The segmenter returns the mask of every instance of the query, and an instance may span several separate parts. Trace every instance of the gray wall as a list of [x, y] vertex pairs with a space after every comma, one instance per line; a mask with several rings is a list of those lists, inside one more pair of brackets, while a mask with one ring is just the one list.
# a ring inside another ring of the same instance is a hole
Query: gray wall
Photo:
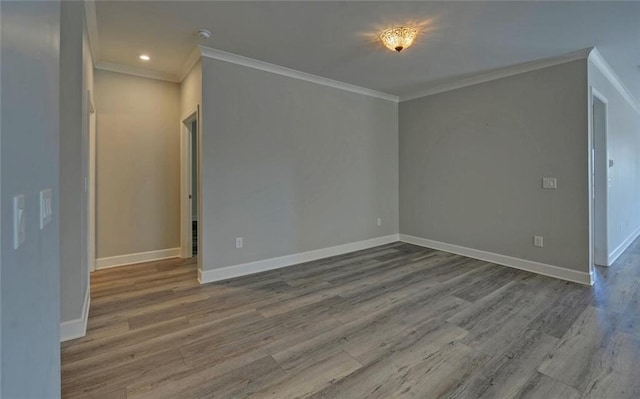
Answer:
[[[60, 3], [55, 1], [41, 2], [2, 2], [0, 15], [1, 37], [1, 99], [0, 178], [1, 220], [0, 281], [1, 381], [0, 396], [4, 398], [54, 398], [60, 396], [60, 356], [59, 349], [60, 284], [58, 207], [59, 171], [58, 145], [59, 135], [59, 59]], [[13, 249], [12, 197], [24, 193], [26, 210], [26, 240], [18, 250]], [[53, 221], [43, 229], [39, 229], [39, 190], [53, 188]]]
[[[276, 257], [398, 233], [398, 204], [397, 103], [387, 101], [216, 60], [204, 58], [202, 62], [203, 97], [202, 108], [202, 196], [201, 219], [203, 228], [201, 241], [203, 270], [212, 269]], [[235, 237], [244, 237], [244, 249], [235, 249]], [[377, 217], [382, 218], [382, 227], [375, 226]]]
[[180, 247], [179, 205], [180, 187], [180, 86], [174, 83], [111, 72], [95, 70], [95, 98], [97, 114], [97, 257], [99, 258]]
[[588, 70], [588, 80], [590, 85], [607, 98], [608, 118], [607, 141], [608, 158], [614, 161], [614, 166], [608, 170], [608, 176], [611, 180], [609, 187], [607, 214], [607, 244], [609, 255], [613, 252], [640, 228], [640, 115], [590, 60]]
[[61, 322], [82, 318], [82, 310], [87, 286], [87, 194], [84, 189], [84, 179], [86, 175], [86, 136], [88, 132], [85, 128], [86, 101], [83, 40], [84, 28], [84, 12], [83, 3], [66, 1], [61, 4], [60, 92], [60, 212]]
[[[400, 233], [581, 271], [588, 272], [588, 169], [586, 60], [581, 60], [400, 103]], [[541, 177], [557, 177], [559, 188], [555, 190], [542, 190]], [[533, 247], [532, 235], [545, 236], [544, 248]]]

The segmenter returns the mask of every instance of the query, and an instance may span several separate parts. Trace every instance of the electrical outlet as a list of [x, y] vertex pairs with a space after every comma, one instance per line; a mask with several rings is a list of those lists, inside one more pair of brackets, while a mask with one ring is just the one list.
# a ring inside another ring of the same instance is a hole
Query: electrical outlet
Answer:
[[243, 248], [243, 238], [241, 237], [237, 237], [236, 240], [236, 248], [238, 249]]
[[382, 223], [381, 218], [377, 218], [377, 226], [380, 227]]
[[546, 189], [557, 189], [557, 178], [544, 177], [543, 180], [543, 188]]
[[539, 247], [543, 247], [544, 243], [544, 240], [542, 236], [534, 236], [533, 238], [533, 242], [534, 246]]

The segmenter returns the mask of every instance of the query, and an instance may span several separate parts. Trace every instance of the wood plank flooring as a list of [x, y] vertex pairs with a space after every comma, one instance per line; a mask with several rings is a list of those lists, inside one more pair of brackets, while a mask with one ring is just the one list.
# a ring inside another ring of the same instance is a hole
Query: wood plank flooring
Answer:
[[223, 282], [198, 285], [194, 261], [171, 260], [98, 271], [91, 275], [91, 305], [87, 336], [62, 345], [62, 397], [137, 398], [397, 398], [640, 398], [640, 241], [636, 242], [611, 268], [598, 268], [596, 287], [583, 286], [430, 249], [398, 243]]

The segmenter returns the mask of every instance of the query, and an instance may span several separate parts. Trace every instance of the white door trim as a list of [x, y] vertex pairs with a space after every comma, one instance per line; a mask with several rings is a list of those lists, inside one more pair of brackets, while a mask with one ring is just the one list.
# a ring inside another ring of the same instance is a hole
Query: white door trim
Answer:
[[88, 253], [89, 272], [96, 271], [96, 182], [96, 154], [97, 114], [93, 103], [91, 90], [88, 92], [89, 118], [89, 157], [88, 155], [89, 168], [88, 185], [89, 183], [88, 204], [88, 243], [87, 247]]
[[180, 194], [181, 224], [181, 249], [180, 258], [189, 258], [193, 256], [192, 249], [192, 205], [189, 196], [191, 195], [192, 157], [191, 131], [190, 125], [195, 119], [199, 125], [199, 106], [183, 118], [180, 124], [181, 138], [181, 190]]
[[[606, 164], [607, 181], [605, 184], [604, 191], [598, 190], [595, 186], [594, 176], [597, 165], [594, 164], [595, 158], [594, 154], [596, 134], [594, 126], [594, 115], [593, 111], [595, 97], [605, 105], [605, 139], [604, 147], [605, 157], [608, 163], [609, 156], [608, 151], [608, 102], [607, 98], [594, 87], [590, 85], [588, 100], [588, 129], [589, 155], [588, 159], [589, 167], [589, 237], [590, 267], [593, 268], [596, 263], [603, 266], [610, 266], [609, 258], [608, 237], [608, 215], [609, 191], [608, 184], [609, 168]], [[596, 229], [595, 216], [596, 208], [595, 196], [599, 193], [603, 201], [604, 213], [601, 217], [601, 224], [600, 228], [604, 228], [604, 242], [600, 244], [602, 253], [596, 254]]]

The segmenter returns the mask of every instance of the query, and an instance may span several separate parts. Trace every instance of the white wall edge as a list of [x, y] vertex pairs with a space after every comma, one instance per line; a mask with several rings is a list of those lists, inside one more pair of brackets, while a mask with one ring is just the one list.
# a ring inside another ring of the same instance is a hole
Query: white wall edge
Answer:
[[611, 266], [624, 252], [640, 235], [640, 227], [633, 232], [616, 248], [608, 255], [608, 261], [606, 266]]
[[589, 55], [592, 49], [588, 48], [556, 57], [542, 59], [510, 66], [457, 79], [453, 79], [443, 83], [416, 92], [412, 94], [400, 97], [401, 102], [408, 101], [423, 97], [474, 85], [541, 69], [582, 59], [586, 59]]
[[598, 50], [594, 47], [590, 53], [588, 58], [609, 81], [616, 89], [635, 110], [636, 112], [640, 113], [640, 104], [627, 88], [619, 77], [612, 68], [606, 61]]
[[83, 304], [82, 316], [80, 318], [60, 323], [60, 341], [63, 342], [78, 338], [85, 336], [87, 327], [90, 304], [90, 288], [88, 285], [87, 287]]
[[178, 76], [178, 82], [182, 82], [191, 71], [200, 58], [201, 54], [200, 55], [200, 50], [196, 45], [192, 50], [184, 62], [181, 68], [180, 72]]
[[101, 258], [96, 259], [96, 270], [109, 268], [133, 264], [179, 257], [182, 248], [174, 248], [152, 251], [137, 253]]
[[219, 268], [207, 270], [198, 270], [198, 279], [201, 284], [209, 283], [252, 274], [275, 269], [281, 268], [325, 258], [349, 253], [399, 241], [399, 234], [393, 234], [385, 236], [319, 249], [285, 256]]
[[166, 81], [174, 83], [180, 83], [179, 79], [175, 75], [146, 69], [137, 67], [102, 61], [95, 61], [95, 69], [109, 71], [141, 77], [158, 80]]
[[400, 241], [428, 248], [439, 250], [464, 256], [497, 264], [531, 272], [538, 274], [587, 285], [593, 285], [593, 278], [591, 273], [581, 272], [546, 264], [489, 252], [426, 239], [404, 234], [400, 234]]
[[203, 46], [199, 46], [201, 56], [244, 66], [247, 67], [306, 81], [347, 91], [378, 98], [398, 103], [400, 101], [398, 96], [374, 90], [327, 78], [296, 70], [243, 56]]
[[85, 26], [87, 31], [89, 46], [94, 64], [98, 58], [99, 60], [100, 52], [100, 45], [99, 41], [98, 28], [96, 8], [95, 0], [84, 0], [85, 22]]

